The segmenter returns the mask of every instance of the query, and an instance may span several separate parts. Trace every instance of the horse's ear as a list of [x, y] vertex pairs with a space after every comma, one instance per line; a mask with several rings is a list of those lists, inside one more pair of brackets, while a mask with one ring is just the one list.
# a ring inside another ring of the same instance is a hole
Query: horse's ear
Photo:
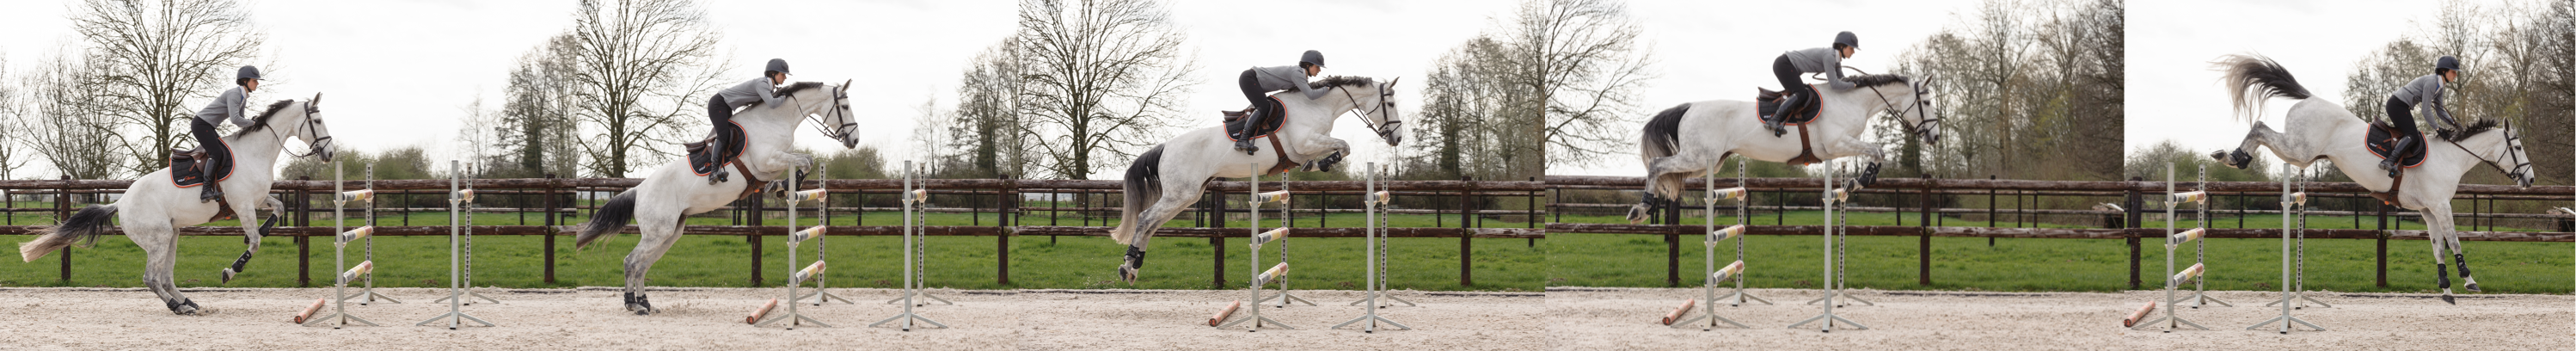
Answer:
[[308, 100], [307, 105], [312, 106], [318, 107], [318, 103], [320, 98], [323, 96], [318, 91], [314, 97]]
[[844, 84], [840, 85], [837, 89], [837, 91], [844, 92], [849, 88], [853, 80], [845, 80]]
[[1401, 81], [1402, 77], [1398, 77], [1390, 80], [1387, 84], [1388, 88], [1392, 88], [1397, 85]]

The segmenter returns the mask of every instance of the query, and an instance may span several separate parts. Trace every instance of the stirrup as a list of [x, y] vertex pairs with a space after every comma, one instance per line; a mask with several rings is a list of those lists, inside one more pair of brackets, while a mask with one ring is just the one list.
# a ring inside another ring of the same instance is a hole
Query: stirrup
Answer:
[[1260, 149], [1249, 140], [1236, 140], [1234, 147], [1237, 151], [1241, 151], [1249, 155], [1256, 154]]
[[728, 168], [720, 165], [716, 169], [707, 176], [708, 184], [713, 185], [729, 181], [729, 173]]
[[202, 203], [213, 202], [221, 199], [225, 195], [215, 183], [211, 182], [204, 183], [205, 189], [201, 190], [200, 201]]

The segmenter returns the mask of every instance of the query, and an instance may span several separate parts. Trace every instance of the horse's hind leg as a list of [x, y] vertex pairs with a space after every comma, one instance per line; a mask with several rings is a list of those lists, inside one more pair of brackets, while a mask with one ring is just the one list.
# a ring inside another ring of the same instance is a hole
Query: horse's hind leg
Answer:
[[1198, 199], [1203, 189], [1200, 182], [1164, 182], [1162, 196], [1140, 213], [1136, 220], [1140, 222], [1131, 225], [1135, 238], [1128, 247], [1121, 271], [1122, 279], [1132, 282], [1139, 278], [1147, 249], [1153, 232]]
[[646, 276], [652, 265], [668, 251], [682, 233], [677, 220], [669, 221], [652, 220], [648, 218], [638, 222], [642, 232], [641, 239], [637, 247], [627, 256], [624, 264], [625, 274], [625, 282], [626, 308], [638, 315], [649, 315], [659, 311], [650, 305], [645, 289], [647, 282]]
[[128, 238], [134, 241], [144, 251], [146, 258], [144, 274], [144, 280], [146, 287], [165, 303], [165, 307], [180, 315], [194, 315], [202, 308], [185, 297], [176, 289], [173, 277], [176, 259], [175, 228], [165, 223], [148, 223], [144, 221], [133, 221], [127, 226]]
[[[2450, 217], [2447, 206], [2443, 206], [2440, 215], [2427, 215], [2428, 228], [2439, 228], [2430, 231], [2430, 239], [2436, 243], [2435, 255], [2438, 261], [2445, 247], [2459, 270], [2463, 283], [2462, 287], [2471, 292], [2482, 292], [2471, 273], [2469, 263], [2465, 260], [2464, 249], [2460, 242], [2455, 220]], [[2433, 223], [2439, 223], [2437, 227]]]
[[2300, 158], [2292, 156], [2293, 152], [2284, 149], [2285, 143], [2281, 142], [2281, 134], [2274, 131], [2262, 122], [2257, 121], [2237, 148], [2232, 150], [2214, 152], [2210, 156], [2228, 166], [2243, 169], [2249, 166], [2253, 155], [2248, 151], [2265, 146], [2270, 146], [2276, 155], [2288, 160]]
[[1648, 183], [1640, 202], [1632, 207], [1625, 218], [1632, 223], [1643, 223], [1654, 210], [1669, 206], [1679, 201], [1681, 191], [1684, 187], [1684, 179], [1719, 170], [1722, 166], [1717, 165], [1717, 160], [1711, 160], [1696, 153], [1686, 152], [1656, 159], [1648, 164]]

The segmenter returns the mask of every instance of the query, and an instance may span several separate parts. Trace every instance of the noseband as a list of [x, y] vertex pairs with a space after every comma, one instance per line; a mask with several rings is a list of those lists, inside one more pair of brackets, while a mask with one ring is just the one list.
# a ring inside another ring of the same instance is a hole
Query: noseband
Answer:
[[[1391, 91], [1381, 84], [1377, 92], [1378, 102], [1377, 106], [1369, 107], [1362, 115], [1378, 114], [1382, 122], [1366, 126], [1384, 139], [1391, 138], [1392, 132], [1397, 130], [1402, 122], [1394, 119], [1392, 115], [1382, 114], [1389, 111], [1387, 100], [1393, 95]], [[1336, 87], [1354, 106], [1355, 111], [1363, 109], [1357, 100], [1346, 88]]]

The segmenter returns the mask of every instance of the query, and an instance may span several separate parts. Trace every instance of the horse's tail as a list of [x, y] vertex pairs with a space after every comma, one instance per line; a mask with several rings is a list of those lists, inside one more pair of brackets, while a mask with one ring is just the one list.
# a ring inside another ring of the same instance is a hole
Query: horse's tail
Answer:
[[1659, 112], [1645, 124], [1641, 142], [1641, 158], [1648, 163], [1655, 159], [1673, 155], [1678, 145], [1678, 126], [1684, 114], [1689, 110], [1690, 104], [1685, 103]]
[[594, 212], [592, 218], [587, 222], [573, 228], [572, 231], [578, 233], [576, 241], [576, 249], [583, 248], [601, 238], [609, 236], [622, 230], [626, 224], [633, 220], [636, 203], [636, 190], [628, 189], [615, 196], [606, 204]]
[[77, 244], [84, 248], [93, 246], [98, 236], [106, 234], [112, 216], [119, 211], [113, 203], [104, 205], [90, 205], [77, 212], [57, 226], [40, 228], [35, 231], [40, 236], [35, 240], [22, 243], [20, 248], [24, 261], [31, 262], [59, 249]]
[[1135, 234], [1141, 227], [1138, 217], [1150, 205], [1160, 200], [1162, 196], [1159, 167], [1165, 146], [1158, 145], [1141, 155], [1133, 162], [1124, 175], [1124, 201], [1121, 220], [1111, 233], [1111, 237], [1119, 243], [1131, 245], [1138, 235]]
[[2231, 101], [2237, 116], [2244, 119], [2252, 119], [2260, 114], [2265, 101], [2272, 97], [2283, 97], [2293, 99], [2309, 99], [2313, 96], [2281, 65], [2268, 57], [2245, 54], [2234, 54], [2224, 56], [2212, 62], [2212, 68], [2226, 72], [2221, 80], [2231, 93]]

